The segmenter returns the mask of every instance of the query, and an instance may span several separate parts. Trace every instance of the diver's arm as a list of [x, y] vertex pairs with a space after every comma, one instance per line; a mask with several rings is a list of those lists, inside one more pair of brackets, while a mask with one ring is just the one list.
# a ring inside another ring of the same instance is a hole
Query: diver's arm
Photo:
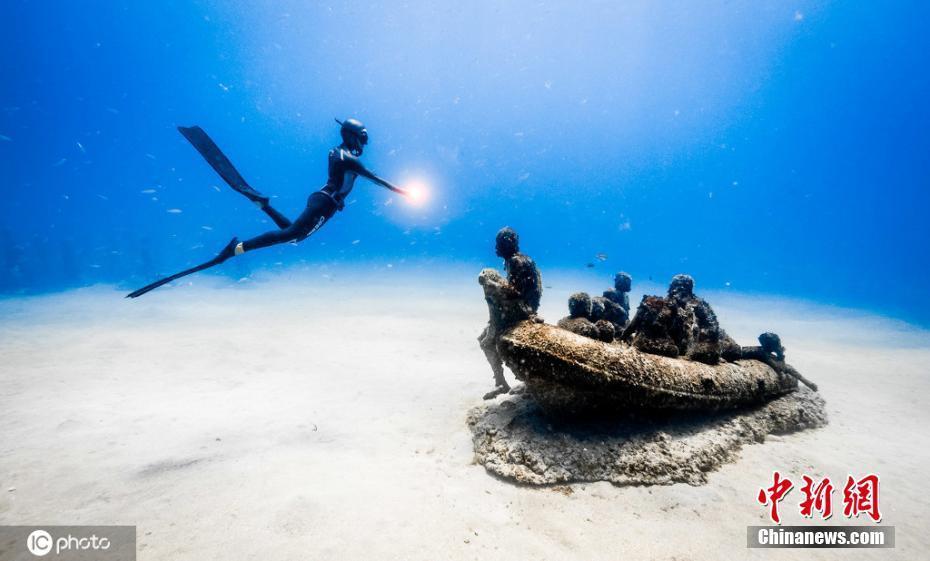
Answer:
[[402, 195], [407, 196], [408, 192], [401, 188], [396, 186], [384, 179], [377, 176], [366, 169], [366, 173], [360, 174], [373, 182], [382, 186], [392, 191]]
[[384, 179], [379, 177], [366, 168], [361, 162], [361, 161], [353, 156], [349, 161], [357, 174], [392, 191], [405, 196], [409, 195], [408, 191], [396, 186]]

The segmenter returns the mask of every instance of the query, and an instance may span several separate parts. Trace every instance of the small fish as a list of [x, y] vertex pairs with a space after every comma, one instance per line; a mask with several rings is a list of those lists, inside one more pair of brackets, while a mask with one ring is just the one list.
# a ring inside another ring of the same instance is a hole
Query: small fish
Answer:
[[207, 231], [212, 231], [213, 229], [213, 227], [205, 225], [204, 224], [201, 228]]
[[173, 208], [169, 209], [165, 212], [172, 214], [179, 214], [183, 212], [181, 209], [176, 208]]
[[351, 242], [352, 245], [356, 245], [360, 243], [360, 240], [356, 239]]
[[153, 154], [147, 153], [146, 152], [145, 156], [150, 159], [152, 160], [156, 160], [156, 158]]
[[605, 253], [597, 253], [595, 257], [600, 261], [603, 262], [607, 260], [609, 256]]
[[221, 192], [221, 190], [218, 186], [214, 185], [212, 185], [213, 189], [217, 191], [217, 192]]
[[80, 142], [76, 142], [76, 145], [81, 152], [86, 154], [86, 151], [82, 144]]
[[107, 201], [109, 200], [107, 196], [100, 194], [95, 195], [102, 200]]
[[58, 167], [62, 165], [67, 162], [67, 159], [65, 158], [61, 158], [60, 160], [53, 164], [53, 167]]
[[145, 190], [141, 190], [140, 193], [145, 194], [151, 194], [156, 193], [156, 189], [143, 189]]
[[119, 114], [119, 112], [117, 109], [110, 107], [106, 107], [105, 110], [115, 115]]
[[588, 268], [594, 268], [595, 266], [595, 264], [590, 262], [586, 264], [587, 269]]
[[9, 137], [5, 135], [0, 135], [0, 141], [11, 142], [12, 142], [12, 139]]

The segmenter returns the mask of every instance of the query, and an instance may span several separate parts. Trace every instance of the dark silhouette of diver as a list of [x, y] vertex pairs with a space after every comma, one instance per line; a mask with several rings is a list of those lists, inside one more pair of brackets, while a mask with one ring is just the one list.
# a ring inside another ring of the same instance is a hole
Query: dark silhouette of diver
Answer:
[[364, 125], [358, 120], [349, 118], [344, 121], [335, 120], [341, 127], [342, 143], [330, 150], [328, 158], [328, 178], [324, 187], [309, 196], [306, 207], [296, 220], [292, 221], [270, 206], [268, 197], [255, 190], [248, 184], [218, 147], [200, 127], [178, 127], [179, 131], [191, 143], [228, 185], [261, 208], [279, 228], [241, 242], [235, 237], [210, 261], [159, 280], [127, 295], [130, 299], [135, 298], [176, 279], [220, 264], [232, 257], [253, 250], [291, 241], [302, 241], [318, 230], [338, 211], [344, 208], [346, 198], [353, 189], [356, 178], [361, 176], [400, 194], [407, 196], [408, 192], [375, 175], [364, 166], [359, 159], [368, 140], [368, 134]]

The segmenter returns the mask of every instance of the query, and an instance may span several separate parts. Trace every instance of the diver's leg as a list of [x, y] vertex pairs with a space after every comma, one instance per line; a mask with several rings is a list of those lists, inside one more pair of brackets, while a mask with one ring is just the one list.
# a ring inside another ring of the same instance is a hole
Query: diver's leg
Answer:
[[268, 204], [264, 204], [259, 208], [264, 212], [272, 219], [279, 228], [284, 229], [290, 227], [292, 223], [289, 219]]
[[237, 245], [235, 249], [235, 254], [240, 255], [245, 252], [292, 241], [302, 239], [304, 230], [302, 223], [298, 221], [283, 229], [269, 231], [242, 242]]
[[191, 127], [178, 127], [179, 132], [183, 135], [230, 187], [244, 196], [261, 208], [275, 223], [280, 228], [284, 229], [291, 225], [291, 221], [269, 205], [269, 197], [257, 191], [248, 184], [226, 156], [209, 136], [198, 126]]
[[292, 224], [279, 230], [270, 231], [240, 243], [234, 250], [236, 255], [257, 249], [291, 241], [301, 241], [311, 235], [324, 225], [333, 214], [335, 210], [334, 204], [325, 194], [319, 197], [311, 196], [306, 209]]

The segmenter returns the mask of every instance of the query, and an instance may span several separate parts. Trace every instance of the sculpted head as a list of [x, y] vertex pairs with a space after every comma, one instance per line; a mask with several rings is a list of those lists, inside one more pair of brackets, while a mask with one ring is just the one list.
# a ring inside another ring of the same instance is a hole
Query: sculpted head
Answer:
[[495, 247], [497, 255], [505, 259], [509, 258], [519, 252], [519, 237], [517, 233], [509, 227], [503, 227], [497, 234]]

